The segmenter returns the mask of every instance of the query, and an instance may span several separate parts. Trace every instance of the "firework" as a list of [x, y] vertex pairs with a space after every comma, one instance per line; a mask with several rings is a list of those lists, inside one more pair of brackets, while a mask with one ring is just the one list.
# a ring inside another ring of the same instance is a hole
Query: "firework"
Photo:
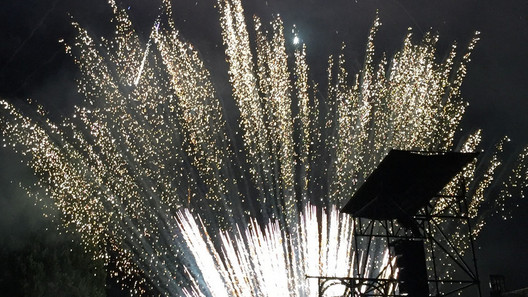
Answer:
[[[323, 96], [318, 85], [311, 84], [305, 45], [298, 45], [290, 57], [287, 52], [282, 21], [278, 17], [267, 27], [254, 17], [255, 40], [251, 40], [240, 0], [219, 1], [219, 9], [233, 98], [240, 112], [240, 126], [229, 132], [209, 71], [197, 51], [180, 37], [172, 20], [170, 4], [167, 0], [146, 44], [141, 43], [125, 11], [109, 0], [114, 11], [115, 37], [95, 40], [77, 22], [78, 35], [66, 48], [80, 68], [79, 91], [87, 100], [59, 125], [47, 119], [41, 109], [29, 117], [5, 101], [1, 102], [0, 120], [5, 143], [24, 155], [39, 178], [36, 186], [44, 189], [62, 212], [64, 223], [80, 233], [86, 248], [95, 249], [100, 258], [115, 262], [116, 274], [138, 295], [150, 289], [163, 295], [183, 296], [313, 296], [318, 291], [305, 275], [351, 276], [354, 256], [350, 254], [352, 218], [339, 215], [336, 208], [352, 195], [390, 149], [408, 149], [426, 151], [475, 151], [480, 141], [480, 131], [458, 144], [455, 138], [467, 104], [459, 93], [478, 33], [473, 39], [464, 55], [458, 59], [455, 45], [440, 64], [435, 57], [436, 35], [426, 34], [420, 43], [414, 43], [411, 31], [405, 38], [402, 49], [391, 59], [375, 60], [374, 38], [382, 22], [376, 18], [368, 39], [364, 68], [352, 77], [346, 72], [344, 54], [329, 58], [327, 93]], [[479, 221], [479, 208], [500, 162], [498, 155], [493, 155], [485, 164], [472, 164], [444, 190], [453, 192], [461, 179], [470, 180], [466, 189], [471, 196], [470, 215]], [[374, 263], [361, 269], [367, 274], [393, 275], [395, 271], [384, 269], [391, 260], [383, 249], [375, 258], [361, 263]], [[242, 136], [243, 148], [235, 149], [230, 134]]]

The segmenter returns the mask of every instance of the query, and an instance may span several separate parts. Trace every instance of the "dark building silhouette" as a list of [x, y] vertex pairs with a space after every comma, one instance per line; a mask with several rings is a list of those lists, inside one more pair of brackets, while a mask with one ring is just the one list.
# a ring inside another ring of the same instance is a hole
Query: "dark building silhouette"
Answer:
[[490, 281], [489, 285], [490, 287], [490, 297], [528, 297], [528, 288], [519, 289], [511, 291], [508, 291], [505, 284], [505, 279], [503, 275], [497, 275], [490, 275]]

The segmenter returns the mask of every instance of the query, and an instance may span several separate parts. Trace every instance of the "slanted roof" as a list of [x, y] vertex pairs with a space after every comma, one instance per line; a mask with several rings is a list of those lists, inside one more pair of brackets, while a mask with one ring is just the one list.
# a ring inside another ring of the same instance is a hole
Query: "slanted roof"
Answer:
[[384, 219], [390, 219], [407, 218], [416, 214], [418, 210], [426, 206], [428, 202], [444, 188], [448, 182], [470, 162], [475, 159], [478, 153], [459, 153], [455, 152], [433, 153], [415, 152], [411, 151], [391, 150], [378, 166], [342, 209], [342, 212], [351, 214], [355, 217], [360, 217], [379, 220]]

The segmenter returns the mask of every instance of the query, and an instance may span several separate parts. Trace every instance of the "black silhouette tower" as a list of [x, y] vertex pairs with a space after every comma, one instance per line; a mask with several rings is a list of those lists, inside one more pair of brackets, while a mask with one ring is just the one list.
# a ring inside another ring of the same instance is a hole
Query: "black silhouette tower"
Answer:
[[[353, 251], [356, 258], [352, 264], [356, 275], [352, 277], [307, 276], [319, 279], [319, 296], [323, 296], [331, 286], [338, 284], [345, 287], [344, 296], [406, 296], [411, 297], [444, 296], [459, 294], [467, 295], [470, 288], [474, 288], [478, 297], [481, 295], [470, 221], [464, 183], [459, 183], [460, 191], [455, 195], [442, 195], [442, 191], [465, 166], [476, 159], [478, 153], [434, 152], [425, 152], [392, 150], [382, 161], [342, 209], [342, 212], [352, 215], [355, 221]], [[377, 267], [379, 263], [368, 263], [373, 253], [378, 253], [383, 249], [388, 249], [394, 262], [390, 261], [385, 267]], [[468, 245], [462, 250], [458, 243], [460, 236], [467, 238]], [[455, 268], [455, 273], [446, 277], [442, 272], [446, 267]], [[458, 225], [455, 233], [446, 226]]]

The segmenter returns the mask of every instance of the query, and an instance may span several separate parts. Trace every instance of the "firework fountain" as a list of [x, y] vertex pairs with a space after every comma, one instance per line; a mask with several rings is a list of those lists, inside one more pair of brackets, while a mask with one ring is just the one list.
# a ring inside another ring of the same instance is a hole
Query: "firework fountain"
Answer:
[[[282, 21], [278, 17], [266, 28], [257, 17], [253, 18], [255, 38], [251, 40], [240, 0], [219, 1], [219, 9], [233, 98], [239, 110], [239, 127], [229, 130], [209, 71], [193, 46], [182, 39], [174, 25], [169, 1], [164, 1], [162, 12], [155, 23], [147, 43], [141, 42], [124, 10], [110, 0], [114, 13], [115, 34], [112, 38], [95, 40], [79, 24], [73, 23], [80, 33], [66, 48], [80, 68], [79, 91], [87, 100], [59, 125], [48, 119], [40, 106], [29, 116], [5, 100], [1, 102], [0, 122], [5, 143], [22, 154], [39, 178], [35, 187], [43, 188], [61, 211], [65, 225], [80, 233], [86, 248], [93, 250], [113, 268], [109, 273], [118, 277], [136, 294], [151, 293], [174, 296], [313, 296], [318, 292], [304, 275], [352, 276], [351, 233], [353, 219], [337, 212], [391, 148], [427, 151], [475, 151], [480, 141], [480, 130], [461, 141], [455, 140], [466, 105], [459, 92], [470, 54], [478, 38], [473, 39], [464, 55], [459, 58], [454, 45], [445, 60], [439, 63], [435, 56], [436, 35], [426, 34], [421, 42], [414, 43], [410, 31], [401, 50], [392, 58], [375, 59], [374, 38], [381, 22], [376, 18], [368, 39], [364, 68], [352, 78], [346, 71], [344, 55], [329, 58], [328, 83], [324, 96], [317, 84], [310, 82], [305, 45], [298, 45], [291, 56], [287, 52]], [[469, 180], [467, 190], [472, 200], [469, 211], [479, 230], [483, 224], [480, 207], [485, 204], [484, 191], [489, 187], [500, 162], [498, 153], [492, 153], [485, 162], [471, 164], [444, 191], [454, 191], [459, 179]], [[391, 261], [385, 251], [381, 251], [366, 273], [376, 273]]]

